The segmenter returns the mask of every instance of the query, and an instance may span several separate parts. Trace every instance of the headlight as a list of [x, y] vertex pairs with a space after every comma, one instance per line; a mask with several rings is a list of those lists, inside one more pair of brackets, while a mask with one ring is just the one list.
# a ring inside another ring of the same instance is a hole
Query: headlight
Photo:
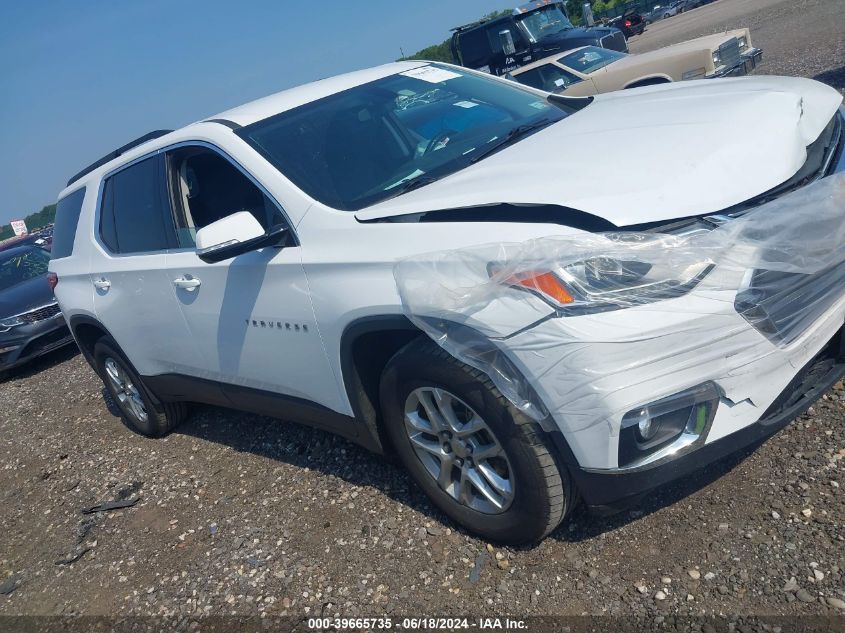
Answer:
[[545, 268], [512, 273], [498, 271], [493, 266], [490, 271], [491, 277], [514, 288], [531, 292], [542, 298], [556, 308], [562, 316], [601, 312], [620, 309], [684, 295], [697, 285], [714, 267], [710, 261], [669, 261], [654, 263], [632, 259], [621, 259], [599, 256], [551, 269]]
[[719, 50], [713, 52], [713, 57], [712, 55], [714, 65], [717, 67], [721, 65], [721, 55]]
[[747, 48], [748, 44], [747, 42], [747, 38], [744, 36], [739, 36], [737, 39], [739, 46], [739, 48], [741, 51]]
[[682, 75], [682, 80], [689, 80], [698, 78], [703, 76], [706, 74], [706, 70], [703, 66], [697, 69], [685, 71]]
[[0, 332], [5, 332], [16, 326], [23, 325], [25, 322], [16, 316], [14, 317], [0, 319]]

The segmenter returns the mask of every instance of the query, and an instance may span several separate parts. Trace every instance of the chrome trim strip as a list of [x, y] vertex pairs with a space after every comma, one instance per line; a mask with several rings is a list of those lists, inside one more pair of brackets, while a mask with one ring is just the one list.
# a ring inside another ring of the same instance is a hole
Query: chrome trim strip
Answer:
[[[58, 305], [58, 301], [54, 301], [54, 302], [46, 304], [36, 308], [32, 308], [20, 313], [8, 316], [3, 318], [16, 318], [20, 317], [48, 308]], [[50, 315], [54, 316], [61, 314], [61, 310], [55, 315]], [[52, 318], [48, 317], [46, 318]]]

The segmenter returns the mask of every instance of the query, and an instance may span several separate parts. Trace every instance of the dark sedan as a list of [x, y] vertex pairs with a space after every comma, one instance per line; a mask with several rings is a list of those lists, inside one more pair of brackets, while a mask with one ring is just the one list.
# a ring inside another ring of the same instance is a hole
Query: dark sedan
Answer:
[[33, 246], [21, 246], [0, 251], [0, 372], [9, 369], [62, 346], [73, 342], [48, 281], [49, 252]]
[[629, 8], [621, 15], [609, 21], [607, 25], [620, 29], [627, 38], [641, 34], [645, 31], [646, 21], [641, 14], [637, 12], [635, 8]]

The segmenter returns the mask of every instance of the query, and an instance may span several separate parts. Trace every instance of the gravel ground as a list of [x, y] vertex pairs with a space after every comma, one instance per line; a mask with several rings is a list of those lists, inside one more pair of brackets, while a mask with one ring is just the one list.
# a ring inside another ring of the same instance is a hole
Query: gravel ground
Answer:
[[[0, 614], [157, 616], [240, 615], [370, 615], [509, 614], [638, 616], [650, 626], [682, 616], [830, 616], [845, 613], [845, 508], [843, 500], [845, 457], [845, 386], [840, 383], [799, 420], [752, 453], [733, 457], [686, 481], [650, 496], [639, 510], [603, 519], [577, 510], [571, 523], [531, 549], [496, 548], [463, 532], [433, 508], [398, 466], [323, 432], [222, 409], [197, 406], [179, 431], [162, 440], [148, 440], [123, 427], [106, 405], [100, 383], [80, 355], [64, 349], [0, 380]], [[828, 77], [842, 89], [843, 38], [839, 32], [844, 3], [806, 1], [794, 10], [785, 2], [720, 0], [717, 9], [751, 7], [756, 13], [732, 13], [729, 21], [701, 24], [700, 10], [652, 27], [632, 48], [664, 36], [687, 37], [719, 27], [750, 24], [755, 42], [767, 51], [762, 72]], [[128, 507], [83, 514], [109, 500]], [[670, 29], [674, 20], [689, 27], [680, 35]], [[815, 30], [794, 29], [795, 19]]]
[[713, 3], [650, 25], [645, 33], [628, 41], [631, 53], [651, 51], [664, 46], [720, 31], [743, 27], [750, 27], [752, 43], [763, 50], [763, 61], [755, 72], [761, 74], [811, 77], [833, 86], [845, 94], [845, 32], [842, 27], [845, 16], [845, 2], [841, 0], [719, 0]]

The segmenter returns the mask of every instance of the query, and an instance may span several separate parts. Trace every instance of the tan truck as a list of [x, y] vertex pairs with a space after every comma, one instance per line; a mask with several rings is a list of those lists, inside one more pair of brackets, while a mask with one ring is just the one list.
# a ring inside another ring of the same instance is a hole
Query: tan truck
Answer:
[[762, 50], [752, 46], [749, 29], [744, 28], [698, 38], [641, 54], [628, 54], [593, 46], [580, 47], [564, 53], [547, 57], [512, 71], [511, 76], [516, 81], [545, 91], [572, 96], [586, 96], [623, 89], [674, 81], [744, 75], [753, 70], [762, 58]]

